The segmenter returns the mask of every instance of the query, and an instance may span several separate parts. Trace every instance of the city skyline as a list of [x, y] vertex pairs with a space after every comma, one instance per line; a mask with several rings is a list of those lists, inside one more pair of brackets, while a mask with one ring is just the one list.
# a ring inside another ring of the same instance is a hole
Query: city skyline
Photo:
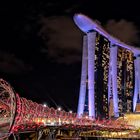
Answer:
[[[2, 34], [0, 49], [1, 58], [0, 65], [0, 73], [1, 77], [10, 82], [18, 93], [22, 96], [35, 101], [42, 103], [42, 104], [46, 102], [51, 106], [59, 105], [68, 110], [71, 109], [76, 112], [77, 109], [80, 79], [82, 48], [82, 33], [75, 26], [72, 18], [75, 13], [80, 12], [100, 21], [101, 23], [105, 24], [108, 20], [112, 19], [119, 20], [123, 19], [134, 22], [138, 27], [139, 23], [138, 4], [136, 3], [133, 4], [128, 2], [127, 3], [119, 1], [113, 2], [110, 7], [107, 2], [95, 1], [94, 5], [92, 5], [92, 1], [87, 2], [83, 1], [69, 1], [65, 2], [63, 1], [59, 2], [55, 1], [42, 2], [36, 1], [38, 2], [17, 2], [19, 3], [12, 2], [8, 3], [2, 2], [0, 10], [1, 10], [2, 19], [0, 25], [1, 23], [1, 36]], [[66, 30], [65, 34], [69, 33], [68, 39], [65, 39], [66, 37], [63, 32], [57, 32], [61, 30], [56, 29], [53, 23], [57, 23], [57, 27], [64, 28]], [[57, 36], [61, 36], [62, 41], [57, 43], [61, 45], [57, 48], [56, 36], [53, 36], [56, 33]], [[44, 35], [44, 30], [39, 31], [44, 27], [45, 28], [48, 36]], [[50, 44], [46, 44], [46, 39], [51, 40]], [[64, 47], [68, 47], [64, 44], [69, 44], [68, 49], [64, 49]], [[101, 10], [100, 6], [101, 2], [104, 6]], [[49, 29], [44, 25], [49, 24]], [[134, 10], [130, 11], [130, 6]], [[65, 24], [70, 25], [65, 28]], [[74, 38], [69, 38], [75, 34]], [[100, 15], [99, 9], [102, 11]], [[78, 39], [78, 42], [74, 42], [74, 41]], [[52, 36], [54, 38], [52, 41]], [[61, 48], [60, 46], [65, 46]], [[47, 46], [51, 45], [51, 47]]]

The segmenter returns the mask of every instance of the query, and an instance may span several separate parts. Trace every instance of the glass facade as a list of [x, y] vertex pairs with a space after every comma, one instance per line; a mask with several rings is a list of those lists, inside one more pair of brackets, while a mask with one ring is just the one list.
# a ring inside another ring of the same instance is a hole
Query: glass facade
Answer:
[[119, 103], [118, 102], [119, 110], [119, 114], [121, 115], [123, 113], [128, 112], [132, 112], [133, 108], [133, 103], [132, 105], [133, 98], [132, 100], [134, 91], [133, 89], [134, 85], [134, 60], [133, 53], [130, 51], [119, 46], [118, 45], [117, 62], [117, 82]]
[[99, 34], [97, 33], [96, 41], [95, 54], [95, 105], [96, 117], [104, 118], [108, 118], [109, 109], [108, 108], [108, 83], [109, 65], [109, 60], [110, 50], [109, 48], [110, 44], [108, 40]]

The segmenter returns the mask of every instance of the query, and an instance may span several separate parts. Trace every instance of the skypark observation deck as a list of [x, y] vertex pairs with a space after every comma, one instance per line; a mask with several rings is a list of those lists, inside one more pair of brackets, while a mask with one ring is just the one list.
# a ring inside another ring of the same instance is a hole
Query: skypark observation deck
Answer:
[[[78, 108], [77, 112], [79, 116], [83, 115], [85, 110], [87, 110], [90, 117], [95, 118], [100, 117], [107, 118], [111, 116], [119, 117], [121, 113], [130, 112], [136, 112], [137, 101], [139, 100], [140, 96], [140, 49], [136, 47], [128, 45], [107, 32], [102, 26], [88, 17], [82, 14], [74, 14], [74, 22], [85, 34], [83, 38], [83, 48], [81, 80], [79, 98]], [[85, 109], [85, 105], [88, 101], [88, 108]], [[85, 102], [86, 98], [89, 100]]]
[[116, 45], [119, 46], [120, 46], [132, 51], [135, 55], [136, 56], [140, 54], [140, 48], [134, 47], [136, 46], [131, 46], [123, 42], [117, 38], [110, 34], [99, 24], [95, 21], [89, 18], [89, 17], [82, 14], [75, 14], [74, 17], [74, 21], [79, 28], [85, 33], [87, 33], [93, 30], [100, 33], [102, 35], [108, 39], [111, 43]]

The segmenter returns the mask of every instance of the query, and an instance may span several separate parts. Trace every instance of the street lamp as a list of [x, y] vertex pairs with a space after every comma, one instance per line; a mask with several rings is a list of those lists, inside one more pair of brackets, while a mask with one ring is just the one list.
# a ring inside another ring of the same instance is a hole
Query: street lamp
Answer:
[[69, 112], [69, 113], [73, 113], [71, 109]]
[[60, 111], [63, 109], [60, 107], [58, 107], [57, 110]]
[[44, 102], [43, 107], [47, 107], [47, 103], [46, 105]]

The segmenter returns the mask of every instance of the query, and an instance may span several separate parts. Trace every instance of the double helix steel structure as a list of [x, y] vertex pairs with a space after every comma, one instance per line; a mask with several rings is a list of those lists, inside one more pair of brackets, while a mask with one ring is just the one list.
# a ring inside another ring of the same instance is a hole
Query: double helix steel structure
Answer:
[[25, 99], [27, 98], [19, 97], [19, 96], [14, 90], [10, 84], [2, 79], [0, 79], [0, 138], [3, 137], [10, 135], [11, 133], [15, 133], [34, 130], [48, 126], [60, 126], [73, 124], [73, 125], [77, 126], [84, 125], [90, 125], [92, 120], [85, 117], [79, 118], [77, 118], [77, 114], [64, 111], [60, 111], [56, 109], [47, 107], [48, 106], [45, 107], [41, 104], [39, 104], [30, 100]]
[[134, 128], [126, 124], [126, 122], [122, 121], [110, 120], [104, 120], [88, 118], [87, 116], [83, 116], [79, 118], [76, 113], [72, 113], [64, 111], [60, 111], [56, 109], [47, 107], [48, 106], [45, 107], [41, 104], [39, 104], [30, 100], [28, 100], [25, 98], [21, 97], [17, 94], [9, 83], [2, 79], [0, 79], [0, 139], [6, 137], [10, 136], [12, 134], [16, 134], [27, 131], [35, 131], [48, 127], [58, 127], [72, 129], [97, 130], [103, 130], [107, 129], [109, 131], [114, 131], [129, 130]]

